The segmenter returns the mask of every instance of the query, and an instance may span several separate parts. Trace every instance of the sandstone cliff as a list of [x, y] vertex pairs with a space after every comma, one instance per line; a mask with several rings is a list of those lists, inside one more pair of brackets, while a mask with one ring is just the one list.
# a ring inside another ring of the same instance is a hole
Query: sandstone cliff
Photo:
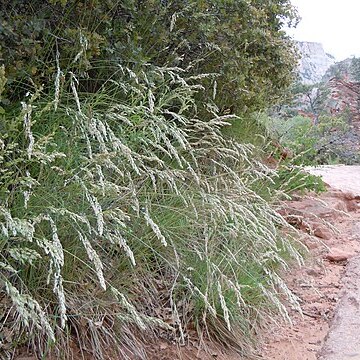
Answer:
[[314, 42], [297, 42], [301, 57], [299, 64], [299, 72], [301, 79], [304, 84], [314, 84], [320, 82], [322, 78], [331, 65], [335, 64], [335, 58], [329, 54], [324, 51], [322, 44]]

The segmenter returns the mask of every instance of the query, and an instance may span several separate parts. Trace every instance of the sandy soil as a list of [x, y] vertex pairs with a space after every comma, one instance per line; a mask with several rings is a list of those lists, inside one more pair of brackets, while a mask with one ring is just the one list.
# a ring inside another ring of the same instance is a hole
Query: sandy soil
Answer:
[[306, 234], [302, 240], [309, 250], [305, 267], [292, 270], [286, 277], [288, 285], [300, 299], [303, 315], [289, 309], [293, 325], [284, 324], [273, 326], [265, 336], [265, 341], [259, 355], [264, 359], [283, 360], [331, 360], [360, 359], [360, 257], [356, 254], [360, 254], [360, 166], [333, 166], [310, 169], [311, 173], [323, 176], [325, 182], [331, 186], [328, 192], [316, 197], [307, 196], [299, 200], [286, 203], [283, 212], [290, 222], [294, 223]]
[[346, 192], [350, 192], [356, 195], [360, 196], [360, 166], [333, 165], [335, 166], [325, 165], [327, 166], [311, 167], [305, 169], [309, 172], [314, 175], [322, 176], [323, 180], [333, 188]]

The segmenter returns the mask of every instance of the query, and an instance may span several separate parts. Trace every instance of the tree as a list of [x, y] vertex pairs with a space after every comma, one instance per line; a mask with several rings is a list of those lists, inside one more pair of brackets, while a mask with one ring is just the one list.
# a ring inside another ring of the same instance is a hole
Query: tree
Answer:
[[214, 96], [219, 99], [223, 111], [233, 111], [240, 115], [264, 108], [275, 103], [282, 95], [284, 88], [292, 82], [296, 53], [292, 42], [282, 29], [285, 24], [294, 24], [297, 20], [296, 13], [289, 0], [226, 0], [192, 0], [154, 1], [128, 0], [90, 1], [80, 0], [44, 1], [34, 0], [30, 2], [16, 0], [6, 3], [1, 16], [0, 39], [3, 44], [0, 55], [4, 61], [9, 81], [15, 81], [25, 93], [24, 83], [43, 83], [51, 80], [56, 64], [47, 60], [55, 58], [56, 53], [60, 53], [60, 66], [64, 68], [79, 67], [89, 75], [89, 81], [83, 84], [90, 91], [96, 91], [101, 84], [90, 80], [103, 71], [98, 65], [100, 60], [115, 63], [131, 62], [135, 66], [144, 63], [192, 68], [194, 73], [214, 73], [213, 79], [203, 80], [214, 90], [202, 95], [205, 103], [211, 103]]

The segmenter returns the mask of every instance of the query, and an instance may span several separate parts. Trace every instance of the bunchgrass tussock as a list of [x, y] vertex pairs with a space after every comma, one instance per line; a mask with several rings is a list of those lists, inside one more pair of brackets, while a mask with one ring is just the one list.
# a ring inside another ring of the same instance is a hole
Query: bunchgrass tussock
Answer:
[[[124, 350], [145, 356], [137, 339], [166, 331], [166, 336], [185, 343], [191, 323], [201, 332], [225, 342], [229, 340], [244, 352], [250, 344], [249, 335], [255, 332], [254, 313], [258, 321], [265, 319], [276, 309], [288, 317], [281, 298], [285, 296], [296, 305], [296, 300], [277, 272], [288, 265], [282, 257], [284, 250], [300, 262], [300, 255], [288, 239], [281, 238], [279, 229], [288, 225], [254, 189], [258, 181], [272, 184], [277, 174], [255, 159], [253, 145], [242, 144], [223, 135], [222, 130], [237, 118], [233, 115], [219, 115], [214, 104], [209, 104], [199, 111], [195, 99], [198, 92], [203, 90], [202, 79], [214, 79], [214, 74], [188, 75], [184, 69], [152, 65], [112, 64], [108, 70], [117, 69], [94, 95], [80, 91], [88, 78], [61, 69], [57, 54], [54, 90], [35, 89], [17, 109], [5, 114], [0, 141], [0, 278], [3, 295], [8, 298], [7, 313], [23, 343], [30, 343], [42, 354], [55, 353], [60, 356], [65, 341], [77, 341], [81, 348], [93, 348], [95, 358], [107, 358], [109, 347], [124, 357]], [[74, 59], [75, 64], [85, 55], [88, 44], [83, 37], [81, 50]], [[175, 26], [175, 15], [170, 26]], [[216, 99], [216, 81], [213, 90]], [[0, 90], [6, 83], [1, 80]]]

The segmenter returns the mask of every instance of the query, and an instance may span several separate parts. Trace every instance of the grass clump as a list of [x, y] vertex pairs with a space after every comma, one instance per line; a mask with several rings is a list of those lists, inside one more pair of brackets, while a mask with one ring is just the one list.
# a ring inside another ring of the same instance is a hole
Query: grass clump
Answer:
[[283, 254], [301, 261], [298, 253], [289, 240], [280, 238], [278, 229], [287, 224], [254, 189], [255, 183], [272, 182], [277, 174], [253, 158], [254, 146], [241, 144], [223, 135], [222, 130], [235, 116], [209, 112], [206, 120], [199, 118], [195, 97], [202, 88], [185, 70], [145, 64], [135, 69], [129, 64], [115, 63], [107, 70], [116, 69], [95, 95], [80, 91], [81, 77], [73, 73], [57, 72], [54, 91], [46, 92], [41, 88], [34, 88], [21, 103], [4, 108], [0, 131], [0, 242], [1, 248], [0, 275], [2, 299], [2, 329], [12, 326], [6, 343], [1, 344], [3, 352], [9, 354], [14, 347], [29, 343], [38, 354], [72, 357], [69, 343], [74, 342], [82, 349], [90, 349], [94, 358], [109, 358], [108, 348], [125, 358], [147, 357], [141, 339], [162, 336], [185, 343], [194, 327], [200, 332], [232, 345], [244, 353], [249, 349], [257, 324], [276, 309], [288, 317], [280, 298], [284, 296], [295, 305], [296, 300], [277, 273], [287, 266]]
[[252, 337], [260, 323], [276, 311], [288, 318], [282, 300], [287, 299], [296, 307], [296, 300], [279, 276], [290, 258], [301, 262], [297, 248], [279, 234], [279, 228], [288, 225], [270, 206], [286, 186], [279, 181], [279, 174], [260, 163], [263, 137], [253, 135], [263, 128], [248, 115], [279, 100], [283, 88], [291, 82], [295, 56], [291, 41], [281, 29], [284, 23], [297, 20], [290, 1], [257, 2], [179, 1], [162, 2], [114, 1], [16, 1], [4, 5], [0, 35], [6, 45], [1, 51], [5, 64], [0, 73], [0, 239], [1, 250], [0, 271], [3, 340], [0, 347], [5, 356], [12, 356], [17, 348], [27, 344], [40, 357], [72, 358], [77, 349], [97, 359], [116, 357], [133, 359], [147, 357], [146, 341], [159, 337], [185, 344], [193, 338], [214, 338], [246, 355], [252, 345]]

